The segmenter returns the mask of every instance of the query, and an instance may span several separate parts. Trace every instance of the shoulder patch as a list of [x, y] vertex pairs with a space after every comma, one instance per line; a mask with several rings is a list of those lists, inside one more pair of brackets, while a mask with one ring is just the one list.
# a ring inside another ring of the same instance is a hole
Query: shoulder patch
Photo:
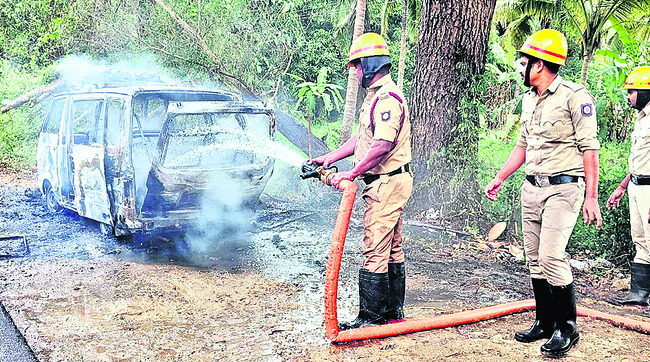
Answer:
[[584, 117], [589, 117], [593, 115], [593, 104], [589, 103], [586, 103], [581, 105], [581, 115]]
[[388, 111], [381, 112], [381, 120], [385, 122], [389, 121], [391, 117], [391, 113], [389, 109]]
[[390, 97], [390, 94], [388, 93], [382, 93], [378, 95], [377, 94], [377, 98], [381, 100], [386, 99]]

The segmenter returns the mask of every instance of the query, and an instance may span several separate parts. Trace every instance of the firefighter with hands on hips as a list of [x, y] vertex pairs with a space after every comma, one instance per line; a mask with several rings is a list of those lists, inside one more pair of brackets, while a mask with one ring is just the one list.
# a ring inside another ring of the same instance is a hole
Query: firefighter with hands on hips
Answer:
[[520, 135], [506, 163], [484, 189], [485, 196], [494, 202], [505, 179], [525, 163], [526, 178], [521, 189], [523, 242], [531, 278], [536, 306], [536, 319], [530, 329], [514, 334], [517, 341], [526, 343], [547, 339], [541, 347], [542, 353], [551, 357], [561, 357], [576, 344], [579, 338], [573, 278], [565, 250], [582, 205], [583, 220], [590, 225], [595, 221], [596, 228], [600, 228], [602, 219], [597, 199], [598, 179], [598, 150], [596, 110], [594, 98], [583, 85], [567, 81], [558, 75], [559, 66], [564, 66], [567, 53], [567, 41], [562, 33], [550, 28], [534, 32], [525, 42], [520, 50], [519, 67], [525, 86], [530, 87], [523, 97]]
[[403, 209], [411, 194], [413, 181], [409, 166], [411, 159], [409, 114], [406, 102], [402, 92], [393, 81], [389, 73], [391, 62], [386, 42], [379, 34], [367, 33], [357, 38], [352, 44], [347, 65], [355, 68], [358, 77], [367, 93], [360, 111], [358, 132], [339, 148], [325, 155], [312, 159], [310, 163], [322, 164], [326, 169], [330, 164], [354, 154], [354, 166], [351, 171], [334, 173], [329, 180], [337, 188], [341, 181], [361, 178], [365, 184], [362, 195], [365, 204], [363, 248], [363, 262], [359, 274], [359, 316], [351, 322], [338, 324], [340, 329], [344, 330], [403, 320], [403, 307], [405, 291], [405, 257], [402, 245]]
[[[639, 111], [634, 129], [631, 135], [631, 148], [628, 162], [629, 172], [616, 189], [607, 200], [607, 208], [618, 208], [627, 188], [629, 197], [631, 236], [636, 248], [636, 254], [631, 265], [631, 279], [630, 292], [627, 296], [613, 298], [608, 301], [617, 305], [630, 305], [649, 306], [648, 298], [650, 294], [650, 66], [643, 66], [635, 69], [629, 74], [623, 88], [628, 91], [628, 97], [631, 107]], [[644, 315], [650, 317], [650, 310], [646, 310]]]

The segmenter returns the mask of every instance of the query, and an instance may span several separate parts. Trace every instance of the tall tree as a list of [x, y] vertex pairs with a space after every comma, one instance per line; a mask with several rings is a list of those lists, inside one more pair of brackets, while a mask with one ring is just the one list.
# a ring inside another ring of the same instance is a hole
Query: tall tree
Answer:
[[[350, 68], [349, 70], [347, 87], [343, 119], [341, 128], [340, 143], [341, 145], [350, 138], [352, 131], [352, 126], [354, 122], [356, 110], [356, 104], [359, 87], [359, 82], [354, 68]], [[366, 0], [357, 0], [356, 7], [356, 12], [353, 37], [353, 41], [363, 34], [366, 11]]]
[[583, 59], [581, 73], [581, 82], [586, 84], [588, 67], [593, 59], [594, 53], [601, 46], [601, 42], [604, 38], [610, 27], [610, 19], [615, 19], [619, 21], [626, 21], [635, 9], [648, 4], [650, 1], [646, 0], [622, 0], [602, 1], [596, 0], [580, 1], [575, 0], [571, 1], [564, 1], [566, 17], [570, 22], [581, 34], [581, 46]]
[[[400, 48], [398, 66], [398, 76], [397, 84], [399, 88], [403, 88], [403, 83], [405, 70], [406, 52], [406, 45], [408, 33], [408, 24], [409, 20], [416, 23], [418, 22], [417, 13], [417, 0], [383, 0], [383, 3], [381, 11], [381, 35], [386, 38], [389, 26], [389, 15], [396, 12], [401, 9], [401, 29]], [[412, 34], [409, 38], [415, 38]]]
[[[419, 205], [415, 203], [416, 208], [431, 204], [460, 206], [470, 200], [462, 189], [475, 195], [478, 188], [474, 170], [469, 162], [474, 160], [478, 149], [478, 134], [476, 130], [478, 124], [477, 109], [470, 109], [462, 112], [470, 116], [468, 120], [461, 115], [461, 100], [467, 89], [474, 86], [472, 77], [483, 72], [488, 48], [489, 36], [496, 0], [436, 0], [422, 2], [413, 84], [410, 97], [413, 141], [412, 146], [418, 187], [415, 199], [425, 203]], [[442, 199], [450, 195], [452, 199]], [[478, 101], [475, 107], [482, 102]]]

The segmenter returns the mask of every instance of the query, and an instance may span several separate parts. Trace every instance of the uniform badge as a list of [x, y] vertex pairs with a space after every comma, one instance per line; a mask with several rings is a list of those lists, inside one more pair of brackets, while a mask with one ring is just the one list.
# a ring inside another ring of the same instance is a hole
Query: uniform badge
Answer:
[[588, 117], [592, 116], [593, 112], [593, 104], [589, 103], [587, 103], [581, 105], [581, 113], [583, 117]]
[[389, 121], [391, 116], [390, 115], [390, 111], [385, 111], [381, 113], [381, 120], [385, 122]]

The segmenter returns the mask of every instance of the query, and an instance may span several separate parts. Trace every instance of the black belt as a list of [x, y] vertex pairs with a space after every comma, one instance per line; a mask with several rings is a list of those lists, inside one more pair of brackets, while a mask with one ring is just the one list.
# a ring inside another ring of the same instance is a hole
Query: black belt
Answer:
[[[408, 163], [395, 170], [388, 173], [387, 174], [388, 176], [392, 176], [403, 173], [408, 172], [410, 172], [410, 167]], [[367, 185], [379, 179], [381, 175], [377, 174], [378, 175], [369, 175], [362, 178], [363, 182]]]
[[631, 174], [630, 176], [630, 180], [636, 185], [650, 185], [650, 176], [644, 176]]
[[526, 175], [526, 180], [536, 187], [546, 187], [552, 185], [556, 185], [568, 183], [574, 183], [579, 181], [583, 177], [566, 175], [550, 176], [540, 176]]

